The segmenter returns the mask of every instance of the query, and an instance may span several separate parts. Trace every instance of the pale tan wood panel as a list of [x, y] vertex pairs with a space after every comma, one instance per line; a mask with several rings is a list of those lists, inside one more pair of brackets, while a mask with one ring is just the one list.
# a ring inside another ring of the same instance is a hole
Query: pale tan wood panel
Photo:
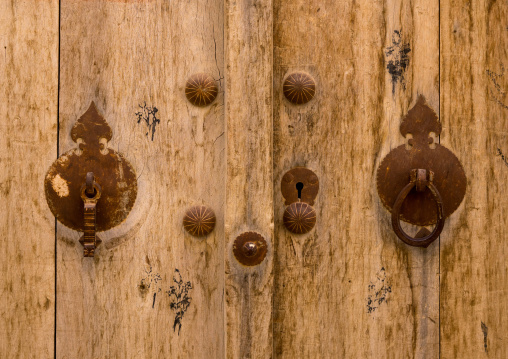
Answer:
[[[391, 229], [390, 214], [381, 204], [376, 189], [376, 173], [378, 165], [391, 149], [405, 142], [398, 129], [402, 117], [415, 102], [418, 94], [426, 96], [431, 106], [439, 110], [439, 34], [438, 1], [355, 1], [290, 1], [275, 0], [274, 7], [274, 198], [275, 215], [274, 358], [436, 358], [439, 351], [439, 242], [426, 249], [408, 247], [397, 238]], [[315, 171], [320, 181], [320, 190], [314, 206], [317, 212], [316, 228], [305, 235], [292, 235], [281, 223], [285, 207], [279, 186], [285, 171], [297, 166], [304, 166]], [[284, 98], [282, 85], [286, 76], [297, 71], [307, 72], [316, 80], [316, 97], [305, 105], [295, 106]]]
[[455, 150], [464, 167], [469, 182], [464, 201], [441, 236], [441, 358], [508, 358], [508, 277], [507, 262], [508, 194], [508, 76], [505, 71], [508, 61], [508, 4], [504, 1], [474, 1], [468, 2], [449, 1], [441, 3], [441, 107], [443, 130], [441, 142]]
[[[226, 0], [225, 5], [226, 83], [227, 165], [225, 231], [227, 244], [225, 249], [226, 297], [226, 357], [231, 358], [270, 358], [272, 353], [272, 306], [273, 278], [272, 273], [273, 251], [272, 142], [272, 60], [273, 44], [272, 0], [251, 1], [247, 0], [234, 1]], [[232, 254], [232, 246], [235, 238], [240, 234], [249, 231], [258, 232], [268, 241], [268, 254], [259, 266], [247, 268], [238, 263]]]
[[[123, 154], [135, 169], [138, 179], [138, 195], [133, 209], [124, 224], [100, 235], [105, 242], [98, 248], [95, 258], [83, 258], [78, 233], [58, 225], [57, 320], [57, 357], [65, 358], [224, 358], [223, 269], [225, 146], [223, 107], [223, 1], [62, 1], [61, 18], [61, 111], [60, 154], [75, 147], [69, 135], [72, 126], [93, 100], [113, 129], [113, 137], [109, 146]], [[211, 106], [199, 108], [187, 102], [184, 89], [188, 76], [201, 72], [208, 73], [218, 80], [219, 96]], [[207, 237], [198, 239], [184, 232], [182, 219], [189, 206], [204, 204], [213, 209], [217, 217], [216, 229]], [[185, 300], [191, 301], [182, 318], [170, 305], [185, 305]], [[150, 111], [156, 110], [157, 123], [141, 109], [145, 104]], [[172, 286], [181, 297], [169, 296]], [[152, 139], [152, 126], [155, 122], [155, 131]]]
[[43, 183], [47, 167], [56, 157], [57, 139], [58, 63], [58, 1], [0, 1], [0, 129], [1, 133], [0, 148], [0, 198], [2, 205], [0, 212], [0, 226], [2, 233], [0, 244], [1, 259], [0, 304], [0, 353], [3, 358], [19, 358], [52, 357], [54, 344], [55, 272], [55, 226], [54, 218], [46, 205]]

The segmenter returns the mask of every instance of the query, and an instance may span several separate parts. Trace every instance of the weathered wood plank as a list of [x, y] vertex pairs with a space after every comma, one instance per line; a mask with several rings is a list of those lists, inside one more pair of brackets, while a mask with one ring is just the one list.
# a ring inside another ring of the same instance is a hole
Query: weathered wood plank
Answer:
[[0, 226], [3, 235], [0, 241], [1, 262], [0, 350], [2, 358], [16, 358], [53, 357], [55, 297], [54, 293], [55, 233], [54, 218], [46, 205], [43, 183], [47, 168], [56, 157], [58, 82], [58, 1], [23, 0], [25, 1], [0, 1], [0, 126], [2, 137], [0, 144], [0, 198], [2, 205], [0, 212]]
[[[270, 358], [272, 354], [272, 308], [273, 276], [272, 272], [273, 246], [272, 131], [272, 57], [273, 50], [272, 0], [263, 0], [254, 2], [245, 0], [236, 1], [226, 0], [225, 5], [226, 80], [227, 166], [225, 228], [227, 245], [225, 250], [226, 292], [226, 357], [231, 358]], [[233, 241], [240, 234], [247, 231], [254, 231], [262, 235], [268, 241], [268, 253], [265, 259], [259, 266], [248, 268], [238, 263], [232, 254]]]
[[508, 4], [504, 1], [475, 1], [467, 2], [452, 1], [441, 3], [441, 108], [443, 128], [441, 143], [448, 144], [456, 153], [463, 164], [468, 180], [468, 186], [465, 199], [443, 233], [441, 245], [441, 358], [508, 358], [508, 300], [507, 239], [508, 215], [508, 162], [506, 158], [508, 151], [508, 79], [504, 68], [508, 63]]
[[[438, 1], [355, 1], [289, 1], [274, 0], [274, 179], [275, 223], [274, 356], [284, 358], [432, 358], [438, 356], [439, 346], [438, 314], [439, 258], [439, 242], [426, 249], [411, 248], [403, 244], [392, 232], [389, 213], [380, 203], [375, 182], [377, 166], [390, 149], [404, 143], [399, 127], [402, 116], [414, 103], [418, 94], [423, 94], [437, 111], [439, 106], [439, 34]], [[283, 227], [282, 218], [285, 207], [280, 190], [281, 179], [286, 171], [297, 166], [304, 166], [316, 172], [320, 181], [320, 191], [316, 200], [317, 222], [315, 230], [306, 235], [292, 235]], [[282, 85], [284, 78], [294, 71], [304, 71], [315, 77], [317, 89], [316, 97], [306, 105], [294, 106], [284, 99]]]
[[[77, 241], [80, 234], [58, 226], [58, 309], [57, 356], [72, 358], [224, 358], [224, 318], [223, 301], [224, 281], [223, 234], [225, 151], [223, 107], [223, 6], [220, 0], [175, 2], [162, 1], [63, 1], [61, 12], [61, 153], [75, 147], [69, 136], [70, 129], [93, 100], [113, 129], [113, 137], [110, 146], [124, 155], [135, 168], [138, 178], [138, 196], [132, 212], [123, 224], [100, 235], [104, 241], [94, 259], [82, 258], [82, 248]], [[202, 108], [195, 107], [186, 100], [184, 88], [188, 77], [197, 72], [209, 73], [218, 81], [220, 95], [212, 105]], [[186, 234], [182, 225], [183, 216], [188, 207], [203, 203], [216, 211], [217, 227], [207, 238], [198, 239]], [[171, 305], [182, 300], [190, 297], [190, 305], [180, 322]], [[168, 296], [171, 286], [183, 291], [180, 300]], [[172, 280], [181, 276], [183, 284], [190, 282], [193, 288], [186, 291]], [[151, 110], [156, 109], [157, 123], [142, 110], [145, 105]]]

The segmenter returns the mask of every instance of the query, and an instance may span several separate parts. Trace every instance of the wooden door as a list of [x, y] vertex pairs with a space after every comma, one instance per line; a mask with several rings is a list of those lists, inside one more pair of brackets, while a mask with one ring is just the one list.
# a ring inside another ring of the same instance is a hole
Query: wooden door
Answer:
[[[449, 1], [214, 0], [208, 1], [130, 0], [0, 1], [0, 74], [2, 130], [0, 183], [2, 240], [1, 357], [12, 358], [508, 358], [508, 273], [506, 259], [508, 144], [507, 3], [502, 1]], [[398, 130], [402, 118], [422, 94], [438, 115], [443, 128], [439, 141], [459, 157], [467, 177], [467, 192], [459, 208], [450, 216], [439, 239], [427, 248], [408, 247], [393, 234], [389, 212], [382, 205], [376, 190], [376, 169], [390, 150], [406, 142]], [[138, 185], [136, 202], [124, 223], [104, 233], [94, 258], [84, 258], [79, 233], [57, 223], [46, 202], [43, 178], [57, 157], [77, 146], [70, 137], [71, 128], [92, 102], [114, 130], [108, 146], [123, 154], [135, 169]], [[317, 215], [316, 227], [307, 234], [293, 235], [283, 226], [284, 199], [280, 190], [283, 174], [300, 165], [316, 172], [320, 189], [314, 204]], [[245, 267], [232, 254], [235, 237], [250, 230], [266, 238], [268, 253], [259, 266]], [[193, 106], [185, 96], [186, 80], [195, 73], [208, 73], [218, 86], [218, 97], [209, 106]], [[187, 208], [204, 204], [216, 213], [216, 227], [210, 235], [198, 239], [185, 231], [181, 222]], [[315, 80], [315, 96], [303, 105], [294, 105], [283, 96], [283, 80], [299, 71]]]

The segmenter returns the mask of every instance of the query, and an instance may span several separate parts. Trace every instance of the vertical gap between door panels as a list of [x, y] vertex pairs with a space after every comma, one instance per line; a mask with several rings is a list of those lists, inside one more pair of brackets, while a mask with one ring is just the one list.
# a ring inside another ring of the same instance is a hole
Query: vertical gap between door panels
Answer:
[[275, 296], [277, 295], [276, 284], [276, 277], [277, 273], [276, 269], [276, 254], [277, 242], [276, 235], [277, 231], [276, 220], [276, 214], [277, 212], [275, 200], [276, 196], [275, 190], [276, 186], [274, 181], [276, 176], [275, 170], [276, 168], [276, 164], [274, 155], [275, 151], [274, 132], [274, 121], [275, 107], [274, 103], [275, 97], [275, 55], [276, 57], [275, 48], [275, 15], [274, 17], [275, 9], [275, 0], [271, 2], [272, 8], [272, 63], [271, 62], [272, 70], [272, 87], [271, 91], [272, 95], [271, 102], [272, 106], [271, 123], [271, 131], [270, 131], [272, 150], [271, 148], [272, 168], [272, 174], [271, 178], [272, 188], [272, 222], [273, 226], [272, 237], [272, 285], [271, 308], [271, 327], [272, 353], [271, 358], [276, 359], [276, 340], [275, 325], [274, 323], [276, 314], [275, 305]]
[[[442, 125], [441, 95], [441, 2], [442, 1], [438, 0], [438, 67], [438, 92], [439, 98], [438, 102], [439, 114], [439, 119]], [[438, 342], [439, 358], [441, 358], [441, 236], [440, 234], [438, 241], [439, 248], [438, 269], [439, 274], [438, 287]], [[441, 137], [439, 133], [438, 140], [439, 145], [440, 143]]]
[[[59, 0], [58, 5], [58, 59], [57, 64], [58, 68], [57, 91], [57, 130], [56, 151], [57, 159], [59, 156], [59, 145], [60, 123], [60, 68], [61, 70], [60, 62], [61, 58], [60, 54], [61, 46], [61, 0]], [[54, 252], [54, 308], [54, 358], [57, 358], [57, 293], [57, 220], [55, 216], [55, 229]]]

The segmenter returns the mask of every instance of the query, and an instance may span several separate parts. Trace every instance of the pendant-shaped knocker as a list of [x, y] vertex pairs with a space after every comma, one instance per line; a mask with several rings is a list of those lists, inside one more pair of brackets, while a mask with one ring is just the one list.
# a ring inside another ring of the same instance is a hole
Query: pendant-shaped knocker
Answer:
[[79, 148], [73, 149], [65, 153], [52, 164], [45, 178], [45, 193], [48, 204], [55, 217], [64, 225], [78, 231], [85, 232], [80, 241], [84, 247], [84, 256], [93, 256], [97, 245], [102, 241], [94, 233], [107, 230], [118, 225], [126, 219], [134, 204], [137, 194], [137, 180], [134, 170], [128, 161], [119, 153], [107, 147], [107, 143], [112, 137], [112, 130], [106, 121], [98, 112], [93, 101], [89, 108], [79, 119], [71, 130], [71, 136], [74, 142], [78, 143]]
[[[442, 127], [435, 112], [427, 105], [423, 96], [419, 96], [416, 105], [407, 113], [400, 126], [400, 131], [403, 136], [411, 134], [412, 138], [408, 140], [409, 149], [404, 144], [392, 150], [384, 159], [378, 169], [377, 176], [377, 186], [379, 195], [383, 204], [392, 214], [392, 226], [397, 236], [408, 245], [426, 247], [438, 238], [444, 226], [444, 220], [458, 208], [465, 194], [467, 181], [461, 163], [453, 153], [442, 145], [436, 143], [429, 133], [434, 133], [436, 137], [441, 133]], [[435, 225], [431, 232], [424, 227], [413, 237], [407, 234], [401, 227], [400, 220], [419, 226]]]

